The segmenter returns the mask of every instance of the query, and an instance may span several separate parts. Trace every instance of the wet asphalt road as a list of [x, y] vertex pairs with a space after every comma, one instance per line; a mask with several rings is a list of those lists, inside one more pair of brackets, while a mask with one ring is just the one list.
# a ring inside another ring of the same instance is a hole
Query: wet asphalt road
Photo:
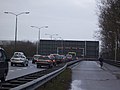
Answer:
[[72, 78], [71, 89], [69, 90], [120, 90], [120, 79], [116, 78], [116, 74], [119, 74], [120, 76], [120, 68], [115, 67], [108, 64], [105, 64], [104, 62], [104, 67], [102, 68], [101, 69], [98, 63], [99, 62], [91, 61], [82, 61], [78, 63], [73, 67], [72, 68]]
[[39, 68], [38, 67], [37, 69], [36, 64], [32, 64], [32, 61], [29, 61], [29, 65], [27, 67], [19, 66], [21, 65], [17, 66], [11, 66], [9, 62], [9, 69], [8, 74], [6, 78], [6, 80], [14, 79], [15, 78], [26, 75], [32, 73], [44, 70], [45, 69]]

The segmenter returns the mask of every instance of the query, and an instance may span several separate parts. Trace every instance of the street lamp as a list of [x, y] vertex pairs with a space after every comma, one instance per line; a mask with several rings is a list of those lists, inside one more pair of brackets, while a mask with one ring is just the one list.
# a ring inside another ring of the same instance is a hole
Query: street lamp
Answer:
[[30, 27], [39, 29], [38, 35], [38, 39], [37, 48], [36, 54], [38, 54], [39, 50], [40, 38], [40, 32], [41, 28], [48, 28], [48, 26], [36, 27], [38, 26], [32, 26]]
[[53, 53], [54, 51], [54, 49], [55, 45], [56, 45], [54, 40], [52, 40], [53, 36], [58, 36], [58, 34], [46, 34], [44, 35], [49, 35], [51, 39], [50, 49], [50, 53]]
[[16, 47], [17, 37], [17, 17], [22, 14], [29, 14], [29, 12], [23, 12], [16, 14], [12, 12], [3, 12], [6, 14], [11, 14], [16, 16], [16, 20], [15, 27], [15, 42], [14, 51], [16, 51]]
[[[61, 41], [61, 45], [62, 55], [63, 53], [63, 41], [62, 37], [56, 37], [59, 38]], [[57, 47], [57, 55], [59, 52], [59, 47]]]
[[49, 35], [51, 39], [51, 41], [54, 35], [58, 36], [58, 34], [46, 34], [44, 35]]

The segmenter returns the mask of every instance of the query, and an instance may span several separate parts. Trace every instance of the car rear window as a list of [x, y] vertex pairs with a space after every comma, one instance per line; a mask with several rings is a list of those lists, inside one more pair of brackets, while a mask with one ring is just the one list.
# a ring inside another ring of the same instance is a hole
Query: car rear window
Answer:
[[39, 58], [39, 56], [35, 56], [32, 58], [37, 59]]
[[41, 56], [43, 57], [39, 57], [39, 59], [45, 60], [49, 60], [51, 58], [47, 57]]

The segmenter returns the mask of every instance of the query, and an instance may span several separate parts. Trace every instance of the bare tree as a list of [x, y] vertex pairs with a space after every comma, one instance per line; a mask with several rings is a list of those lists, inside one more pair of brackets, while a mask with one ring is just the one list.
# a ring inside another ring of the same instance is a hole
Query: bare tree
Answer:
[[[35, 43], [28, 41], [17, 41], [17, 44], [16, 51], [24, 52], [27, 57], [32, 57], [36, 52], [36, 43]], [[14, 52], [14, 41], [6, 41], [5, 40], [6, 44], [0, 45], [1, 48], [2, 46], [5, 50], [7, 54], [8, 58], [11, 58]], [[8, 42], [10, 43], [7, 43]]]
[[101, 0], [98, 2], [99, 14], [99, 30], [100, 38], [102, 42], [102, 51], [104, 54], [106, 58], [112, 58], [113, 60], [114, 56], [115, 48], [117, 48], [117, 58], [119, 58], [120, 54], [119, 55], [120, 51], [119, 44], [120, 40], [120, 36], [119, 38], [120, 32], [120, 0]]

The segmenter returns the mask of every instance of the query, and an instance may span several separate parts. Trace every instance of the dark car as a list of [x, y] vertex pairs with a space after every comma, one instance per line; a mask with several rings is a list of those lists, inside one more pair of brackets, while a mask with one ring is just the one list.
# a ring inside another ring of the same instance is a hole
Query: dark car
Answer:
[[34, 55], [32, 59], [32, 63], [35, 64], [38, 60], [41, 55]]
[[5, 49], [0, 48], [0, 78], [1, 82], [4, 82], [8, 73], [8, 62], [5, 51], [3, 50]]
[[62, 59], [64, 59], [63, 55], [55, 54], [50, 54], [50, 56], [54, 56], [56, 63], [59, 64], [63, 62], [65, 61]]

